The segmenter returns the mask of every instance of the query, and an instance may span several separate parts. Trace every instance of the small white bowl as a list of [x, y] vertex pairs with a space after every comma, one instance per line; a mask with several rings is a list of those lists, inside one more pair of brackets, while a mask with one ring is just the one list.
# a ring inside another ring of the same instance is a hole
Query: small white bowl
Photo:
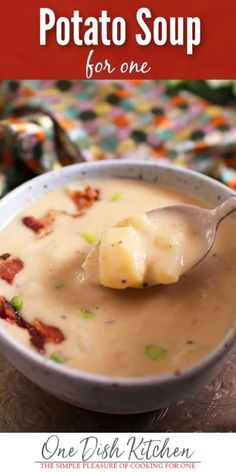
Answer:
[[[212, 378], [219, 370], [236, 345], [236, 335], [235, 330], [231, 329], [220, 344], [207, 356], [195, 364], [181, 371], [179, 375], [170, 374], [144, 377], [129, 377], [107, 376], [84, 372], [64, 365], [58, 365], [26, 347], [8, 334], [4, 328], [0, 326], [0, 348], [10, 362], [28, 378], [43, 389], [60, 398], [74, 405], [87, 409], [101, 412], [123, 414], [150, 411], [164, 406], [183, 398], [198, 389]], [[20, 211], [31, 201], [39, 198], [49, 191], [63, 187], [68, 184], [85, 178], [103, 177], [141, 179], [168, 185], [184, 190], [207, 201], [212, 205], [216, 205], [233, 194], [231, 190], [217, 181], [197, 173], [188, 170], [161, 166], [148, 162], [107, 161], [97, 163], [73, 165], [39, 176], [17, 188], [0, 201], [1, 229]]]

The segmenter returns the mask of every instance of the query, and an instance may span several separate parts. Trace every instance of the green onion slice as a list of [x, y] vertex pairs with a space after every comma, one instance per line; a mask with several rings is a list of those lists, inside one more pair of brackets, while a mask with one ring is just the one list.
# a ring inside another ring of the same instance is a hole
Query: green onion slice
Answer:
[[64, 284], [60, 282], [56, 282], [58, 283], [55, 283], [54, 288], [59, 289], [63, 288], [64, 286]]
[[145, 351], [148, 357], [153, 360], [157, 360], [163, 357], [167, 352], [167, 350], [166, 349], [156, 345], [149, 345], [145, 347]]
[[82, 235], [82, 236], [88, 243], [92, 245], [97, 243], [98, 239], [96, 235], [90, 232], [84, 232]]
[[14, 308], [18, 311], [20, 311], [22, 309], [24, 305], [24, 301], [22, 296], [18, 295], [17, 296], [13, 296], [13, 298], [11, 300], [11, 304], [13, 307]]
[[49, 357], [49, 359], [57, 363], [61, 363], [65, 362], [65, 360], [60, 352], [53, 352]]
[[96, 315], [96, 313], [89, 310], [84, 309], [80, 309], [80, 316], [85, 319], [93, 319]]
[[115, 202], [119, 201], [121, 198], [121, 193], [119, 192], [114, 193], [111, 197], [110, 200], [110, 201]]

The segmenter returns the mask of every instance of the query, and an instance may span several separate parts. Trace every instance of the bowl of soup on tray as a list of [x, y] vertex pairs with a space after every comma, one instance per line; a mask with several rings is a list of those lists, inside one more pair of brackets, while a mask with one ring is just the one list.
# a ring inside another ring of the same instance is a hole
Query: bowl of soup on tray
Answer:
[[[113, 413], [131, 413], [156, 409], [190, 394], [215, 375], [235, 346], [236, 266], [236, 221], [232, 216], [222, 223], [211, 251], [199, 265], [180, 277], [172, 277], [172, 269], [160, 279], [160, 284], [153, 286], [139, 281], [136, 288], [130, 288], [126, 274], [136, 281], [143, 268], [143, 257], [132, 259], [132, 254], [139, 254], [132, 227], [126, 223], [132, 215], [139, 215], [156, 208], [178, 204], [191, 204], [203, 207], [213, 207], [232, 195], [232, 191], [216, 181], [191, 171], [161, 166], [148, 162], [112, 162], [73, 165], [36, 178], [13, 191], [0, 202], [1, 222], [0, 255], [0, 348], [12, 364], [40, 387], [66, 401], [87, 409]], [[102, 283], [87, 274], [84, 265], [89, 256], [102, 241], [103, 256], [102, 277], [109, 283]], [[162, 251], [176, 251], [176, 236], [173, 231], [161, 239]], [[109, 257], [114, 247], [117, 258]], [[139, 216], [134, 217], [135, 224], [140, 226]], [[158, 258], [152, 257], [158, 269]]]

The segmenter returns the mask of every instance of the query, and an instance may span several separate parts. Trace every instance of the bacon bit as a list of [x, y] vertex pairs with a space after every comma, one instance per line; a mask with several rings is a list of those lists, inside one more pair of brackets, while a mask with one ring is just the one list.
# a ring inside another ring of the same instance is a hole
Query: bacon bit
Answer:
[[70, 196], [79, 211], [78, 213], [72, 214], [66, 211], [55, 210], [51, 210], [45, 215], [41, 218], [36, 218], [33, 216], [26, 216], [22, 218], [23, 224], [37, 234], [40, 238], [45, 236], [51, 233], [53, 229], [53, 225], [57, 217], [65, 215], [74, 218], [79, 218], [84, 215], [84, 210], [90, 208], [94, 202], [99, 200], [100, 196], [100, 191], [89, 186], [88, 186], [83, 190], [79, 190], [70, 192]]
[[5, 260], [9, 258], [10, 257], [10, 253], [4, 253], [4, 254], [0, 256], [0, 259]]
[[26, 328], [28, 331], [30, 335], [30, 340], [32, 344], [36, 349], [39, 353], [44, 354], [45, 352], [45, 339], [42, 335], [35, 327], [28, 323], [28, 328]]
[[33, 231], [37, 233], [38, 233], [44, 228], [44, 224], [39, 220], [35, 218], [32, 216], [27, 216], [22, 219], [24, 225], [31, 229]]
[[78, 210], [83, 210], [89, 208], [93, 205], [95, 201], [98, 201], [100, 197], [100, 193], [99, 189], [93, 189], [92, 187], [88, 186], [83, 190], [78, 190], [71, 192], [70, 193], [71, 198], [77, 207]]
[[16, 310], [14, 308], [3, 296], [0, 296], [0, 318], [1, 318], [14, 323], [21, 328], [25, 329], [29, 332], [30, 336], [30, 341], [41, 354], [44, 354], [45, 350], [44, 349], [45, 339], [37, 329], [23, 318], [21, 314]]
[[16, 321], [15, 309], [13, 307], [3, 296], [0, 296], [0, 318], [9, 320], [10, 321]]
[[54, 210], [50, 210], [45, 216], [40, 219], [38, 219], [32, 216], [27, 216], [22, 219], [23, 224], [36, 233], [41, 237], [42, 237], [52, 232], [52, 227], [55, 220], [56, 213]]
[[23, 269], [24, 265], [24, 263], [18, 258], [14, 259], [10, 259], [10, 254], [7, 253], [0, 256], [0, 278], [4, 280], [9, 284], [13, 284], [15, 276]]
[[45, 337], [48, 342], [53, 342], [51, 343], [57, 344], [61, 343], [65, 338], [63, 334], [60, 329], [52, 326], [46, 325], [40, 321], [39, 320], [35, 320], [34, 325], [37, 330]]
[[40, 236], [44, 236], [52, 232], [53, 226], [53, 224], [56, 218], [57, 212], [54, 210], [50, 210], [43, 218], [42, 220], [44, 225], [44, 228], [40, 234]]
[[41, 354], [45, 354], [45, 349], [44, 347], [45, 343], [45, 339], [39, 331], [30, 323], [24, 319], [20, 313], [16, 310], [15, 311], [15, 322], [19, 327], [27, 330], [30, 336], [30, 340], [32, 344]]
[[0, 296], [0, 318], [16, 324], [19, 327], [27, 330], [30, 336], [30, 340], [33, 345], [41, 354], [45, 354], [45, 344], [47, 341], [52, 343], [57, 344], [61, 343], [65, 338], [62, 332], [58, 328], [44, 325], [43, 323], [37, 320], [35, 321], [34, 325], [25, 320], [19, 312], [2, 296]]

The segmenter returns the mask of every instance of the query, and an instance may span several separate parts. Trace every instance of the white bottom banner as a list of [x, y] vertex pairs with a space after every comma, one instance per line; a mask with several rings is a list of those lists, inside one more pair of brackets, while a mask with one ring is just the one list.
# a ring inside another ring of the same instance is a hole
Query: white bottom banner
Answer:
[[232, 433], [125, 433], [64, 433], [60, 434], [54, 433], [0, 433], [0, 440], [1, 453], [0, 458], [0, 470], [4, 472], [38, 472], [42, 470], [78, 470], [117, 469], [134, 471], [139, 469], [186, 470], [194, 470], [200, 472], [231, 472], [236, 471], [236, 457], [235, 453], [236, 441], [236, 434]]

